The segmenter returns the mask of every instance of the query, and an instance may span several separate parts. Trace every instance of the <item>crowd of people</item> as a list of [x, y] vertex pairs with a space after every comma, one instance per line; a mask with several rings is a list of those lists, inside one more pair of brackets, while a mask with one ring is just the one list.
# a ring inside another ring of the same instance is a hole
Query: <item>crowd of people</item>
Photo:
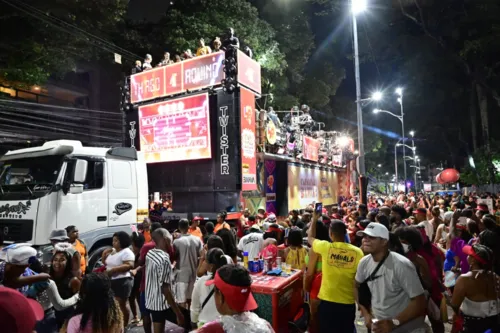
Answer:
[[[214, 223], [208, 222], [201, 226], [202, 217], [180, 220], [175, 231], [171, 233], [160, 224], [147, 219], [129, 232], [116, 232], [111, 247], [102, 254], [102, 266], [89, 268], [87, 249], [75, 226], [51, 232], [50, 241], [54, 247], [48, 273], [44, 273], [35, 250], [30, 244], [20, 243], [4, 246], [0, 253], [0, 321], [5, 332], [84, 332], [120, 333], [141, 325], [145, 333], [162, 333], [169, 330], [210, 332], [275, 332], [270, 324], [252, 312], [259, 307], [251, 292], [252, 274], [244, 265], [244, 258], [265, 258], [280, 270], [280, 265], [303, 273], [303, 294], [309, 313], [306, 328], [292, 320], [290, 325], [311, 332], [356, 332], [356, 314], [359, 310], [367, 328], [374, 333], [396, 333], [445, 332], [444, 323], [453, 322], [453, 332], [479, 333], [500, 331], [500, 231], [495, 212], [472, 196], [428, 196], [402, 193], [391, 197], [370, 197], [366, 206], [351, 199], [318, 211], [313, 204], [302, 210], [292, 210], [286, 219], [278, 218], [261, 207], [253, 215], [246, 209], [237, 223], [228, 223], [226, 212], [221, 212]], [[449, 305], [453, 310], [453, 315], [446, 313]]]
[[[197, 57], [202, 56], [221, 51], [224, 51], [231, 47], [239, 48], [240, 46], [238, 38], [234, 36], [234, 30], [229, 27], [224, 41], [219, 37], [215, 37], [210, 41], [211, 47], [207, 44], [204, 38], [199, 38], [197, 42], [196, 52], [193, 53], [190, 48], [185, 50], [179, 54], [175, 54], [172, 59], [169, 51], [165, 51], [161, 60], [156, 66], [153, 63], [153, 58], [151, 54], [146, 54], [144, 61], [136, 60], [135, 66], [132, 70], [132, 74], [134, 74], [153, 69], [155, 67], [161, 67], [177, 63]], [[252, 50], [246, 45], [243, 50], [248, 56], [252, 57]]]

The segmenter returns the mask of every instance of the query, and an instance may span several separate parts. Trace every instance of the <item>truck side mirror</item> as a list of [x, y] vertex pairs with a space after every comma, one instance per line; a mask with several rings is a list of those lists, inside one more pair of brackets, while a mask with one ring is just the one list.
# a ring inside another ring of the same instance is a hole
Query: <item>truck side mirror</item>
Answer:
[[84, 185], [82, 184], [74, 184], [70, 186], [69, 191], [70, 194], [80, 194], [84, 192]]
[[72, 183], [78, 183], [80, 184], [85, 182], [87, 171], [88, 162], [86, 160], [78, 159], [77, 158], [75, 165], [73, 175]]

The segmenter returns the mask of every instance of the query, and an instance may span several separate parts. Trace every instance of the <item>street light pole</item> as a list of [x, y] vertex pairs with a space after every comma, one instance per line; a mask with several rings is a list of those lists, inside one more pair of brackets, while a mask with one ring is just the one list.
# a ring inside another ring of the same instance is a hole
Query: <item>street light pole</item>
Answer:
[[364, 140], [363, 131], [362, 106], [361, 96], [359, 55], [357, 25], [356, 14], [359, 13], [365, 9], [365, 1], [361, 0], [351, 0], [353, 35], [354, 53], [355, 71], [356, 93], [357, 119], [358, 135], [358, 153], [359, 151], [358, 160], [359, 181], [360, 197], [360, 202], [366, 204], [367, 200], [364, 182], [365, 172], [366, 174], [365, 165]]
[[400, 138], [395, 145], [394, 148], [394, 158], [395, 170], [395, 174], [396, 184], [398, 184], [399, 186], [398, 171], [397, 153], [397, 148], [401, 140]]
[[[399, 97], [398, 96], [398, 101], [400, 104], [400, 111], [401, 113], [400, 118], [402, 126], [402, 135], [403, 144], [407, 143], [406, 142], [406, 139], [404, 123], [404, 118], [403, 97], [403, 89], [401, 88], [396, 88], [396, 93]], [[405, 193], [408, 193], [408, 188], [406, 182], [407, 182], [407, 178], [406, 157], [406, 153], [403, 149], [403, 153], [404, 179]]]

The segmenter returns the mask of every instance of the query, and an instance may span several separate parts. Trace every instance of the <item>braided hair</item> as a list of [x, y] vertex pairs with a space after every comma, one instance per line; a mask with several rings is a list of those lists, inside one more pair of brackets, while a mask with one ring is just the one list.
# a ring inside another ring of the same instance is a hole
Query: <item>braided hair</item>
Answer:
[[111, 289], [111, 282], [107, 275], [100, 273], [91, 273], [84, 276], [81, 285], [80, 293], [81, 299], [74, 314], [81, 314], [80, 330], [84, 331], [90, 319], [92, 323], [92, 332], [100, 333], [117, 332], [123, 329], [123, 324], [122, 313]]

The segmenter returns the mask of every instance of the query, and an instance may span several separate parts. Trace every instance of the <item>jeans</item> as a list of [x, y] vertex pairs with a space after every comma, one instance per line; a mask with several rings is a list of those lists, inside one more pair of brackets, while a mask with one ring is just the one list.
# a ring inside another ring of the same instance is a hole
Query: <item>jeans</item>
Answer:
[[45, 311], [45, 315], [43, 319], [41, 321], [37, 322], [35, 330], [38, 333], [58, 333], [57, 322], [54, 309], [50, 309], [50, 310]]
[[338, 333], [356, 332], [355, 325], [356, 308], [355, 304], [344, 304], [325, 301], [321, 299], [318, 309], [318, 322], [319, 332], [340, 332]]

